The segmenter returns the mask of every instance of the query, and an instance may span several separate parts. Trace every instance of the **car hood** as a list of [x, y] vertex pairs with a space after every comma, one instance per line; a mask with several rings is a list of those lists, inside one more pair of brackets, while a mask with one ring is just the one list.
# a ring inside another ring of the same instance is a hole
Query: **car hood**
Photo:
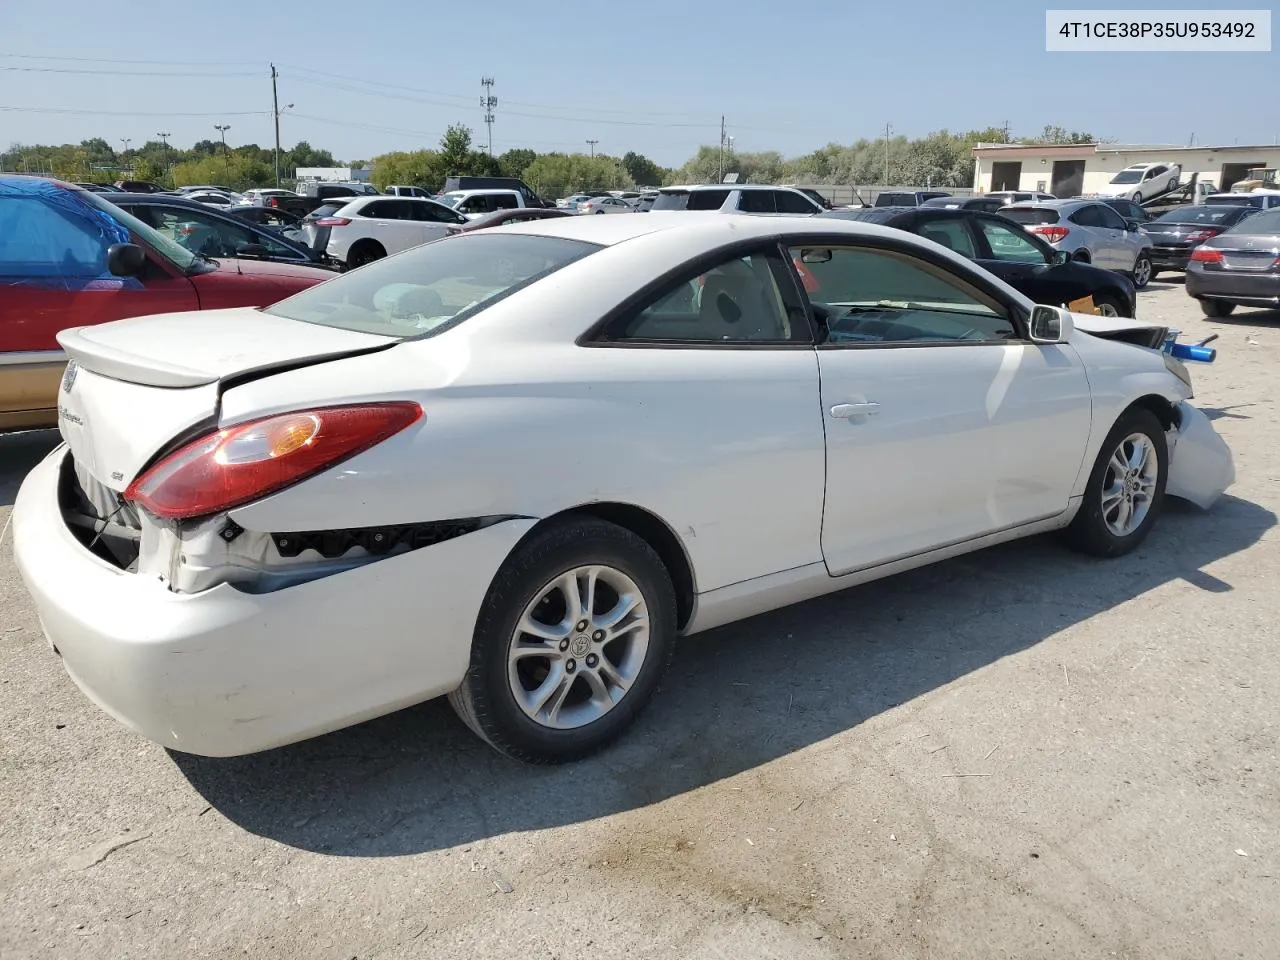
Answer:
[[1076, 329], [1099, 338], [1131, 343], [1138, 346], [1161, 349], [1169, 333], [1168, 326], [1145, 323], [1135, 319], [1108, 317], [1097, 315], [1072, 313], [1072, 318]]
[[217, 258], [216, 262], [220, 271], [234, 273], [254, 277], [274, 277], [320, 281], [331, 279], [335, 276], [333, 271], [313, 266], [263, 260], [228, 258]]

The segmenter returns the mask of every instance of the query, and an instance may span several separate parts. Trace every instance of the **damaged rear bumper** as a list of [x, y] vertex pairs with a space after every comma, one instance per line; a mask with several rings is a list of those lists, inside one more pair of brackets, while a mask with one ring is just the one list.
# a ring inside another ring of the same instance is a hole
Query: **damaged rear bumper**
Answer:
[[1180, 420], [1178, 427], [1169, 434], [1171, 463], [1166, 488], [1166, 493], [1189, 501], [1204, 509], [1211, 507], [1235, 480], [1235, 470], [1231, 450], [1202, 411], [1187, 402], [1179, 404]]
[[476, 617], [495, 572], [534, 520], [509, 520], [451, 540], [270, 593], [251, 594], [226, 583], [194, 594], [172, 593], [158, 578], [126, 572], [90, 553], [65, 525], [57, 498], [58, 475], [68, 448], [60, 446], [26, 477], [12, 511], [15, 556], [46, 633], [76, 684], [105, 711], [147, 738], [178, 751], [217, 757], [252, 753], [334, 730], [449, 692], [459, 684], [466, 669]]

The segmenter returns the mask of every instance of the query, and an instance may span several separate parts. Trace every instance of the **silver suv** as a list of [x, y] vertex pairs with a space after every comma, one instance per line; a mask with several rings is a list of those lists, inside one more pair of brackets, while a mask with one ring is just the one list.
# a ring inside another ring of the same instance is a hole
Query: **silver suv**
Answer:
[[1099, 201], [1087, 199], [1019, 203], [1002, 209], [998, 212], [1050, 243], [1054, 248], [1069, 253], [1073, 259], [1127, 275], [1138, 289], [1145, 287], [1152, 277], [1152, 240], [1136, 221], [1127, 221], [1111, 207]]
[[823, 208], [806, 194], [795, 188], [765, 185], [712, 184], [706, 185], [677, 186], [661, 188], [651, 207], [651, 212], [695, 210], [777, 215], [810, 215], [823, 212]]

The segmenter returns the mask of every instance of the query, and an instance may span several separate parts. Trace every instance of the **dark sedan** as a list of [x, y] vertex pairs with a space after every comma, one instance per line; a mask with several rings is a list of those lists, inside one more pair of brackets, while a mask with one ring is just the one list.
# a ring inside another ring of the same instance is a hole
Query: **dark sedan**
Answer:
[[318, 266], [335, 266], [327, 257], [312, 250], [303, 240], [295, 240], [273, 229], [259, 226], [215, 210], [204, 204], [169, 194], [121, 194], [104, 195], [108, 200], [193, 252], [212, 258], [239, 258]]
[[1199, 300], [1204, 314], [1209, 317], [1227, 317], [1237, 305], [1280, 308], [1280, 208], [1251, 215], [1196, 247], [1191, 254], [1186, 276], [1186, 292]]
[[1000, 197], [977, 196], [963, 197], [945, 196], [947, 197], [934, 197], [919, 205], [924, 208], [933, 209], [937, 208], [950, 209], [976, 210], [982, 212], [994, 213], [1006, 205], [1005, 201]]
[[1243, 206], [1211, 205], [1194, 205], [1172, 210], [1145, 224], [1145, 229], [1152, 241], [1152, 280], [1160, 270], [1186, 271], [1191, 251], [1198, 245], [1216, 236], [1257, 212], [1254, 208]]
[[477, 217], [464, 224], [448, 228], [450, 234], [472, 231], [512, 223], [518, 223], [536, 220], [557, 218], [575, 215], [570, 210], [551, 208], [527, 208], [522, 207], [500, 210]]
[[1059, 251], [1002, 215], [963, 209], [945, 209], [923, 206], [900, 208], [872, 208], [833, 211], [817, 215], [869, 222], [900, 229], [928, 238], [976, 262], [1038, 304], [1066, 306], [1089, 296], [1101, 315], [1134, 318], [1137, 298], [1132, 282], [1121, 274], [1068, 259], [1069, 254]]

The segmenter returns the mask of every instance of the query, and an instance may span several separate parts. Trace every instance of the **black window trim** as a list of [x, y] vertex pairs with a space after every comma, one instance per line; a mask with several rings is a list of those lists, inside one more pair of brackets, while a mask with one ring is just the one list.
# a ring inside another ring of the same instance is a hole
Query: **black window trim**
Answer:
[[[188, 214], [203, 215], [224, 223], [244, 230], [259, 240], [268, 240], [285, 248], [295, 254], [297, 264], [306, 265], [314, 263], [314, 258], [306, 253], [301, 247], [284, 237], [271, 234], [256, 223], [216, 210], [200, 209], [180, 203], [173, 203], [162, 200], [145, 200], [122, 204], [121, 208], [131, 213], [133, 209], [145, 207], [163, 210], [182, 211]], [[296, 262], [273, 254], [269, 257], [276, 262], [286, 262], [291, 263]]]
[[[717, 247], [679, 265], [647, 283], [608, 312], [574, 341], [580, 347], [615, 349], [713, 350], [811, 350], [815, 347], [816, 327], [807, 301], [797, 294], [795, 285], [799, 280], [790, 264], [783, 238], [775, 236], [753, 238]], [[609, 339], [605, 333], [620, 320], [633, 314], [680, 283], [687, 283], [724, 262], [752, 254], [763, 254], [779, 259], [787, 275], [775, 278], [789, 321], [793, 324], [803, 320], [805, 337], [789, 340], [739, 340], [735, 341], [649, 340]]]
[[918, 261], [959, 281], [961, 288], [967, 287], [978, 299], [988, 301], [1012, 323], [1016, 337], [1004, 340], [883, 342], [851, 343], [830, 343], [815, 337], [816, 348], [820, 350], [848, 349], [867, 350], [937, 347], [968, 347], [1032, 343], [1027, 332], [1028, 317], [1021, 304], [990, 284], [979, 267], [966, 260], [961, 264], [954, 263], [914, 244], [893, 238], [822, 234], [795, 234], [781, 239], [787, 263], [795, 284], [803, 295], [811, 330], [818, 331], [818, 325], [802, 281], [791, 260], [788, 248], [801, 246], [840, 248], [864, 247], [877, 252], [887, 252]]

